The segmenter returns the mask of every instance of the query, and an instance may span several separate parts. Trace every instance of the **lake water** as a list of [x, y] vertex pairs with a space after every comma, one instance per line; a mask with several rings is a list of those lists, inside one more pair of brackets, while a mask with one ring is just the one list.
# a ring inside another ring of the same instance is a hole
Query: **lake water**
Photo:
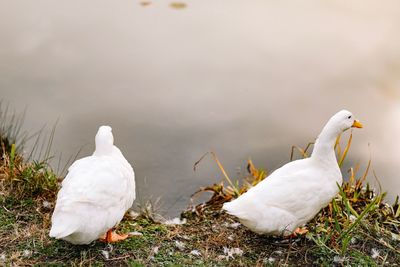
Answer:
[[288, 162], [291, 144], [304, 145], [315, 138], [328, 118], [342, 108], [350, 109], [365, 125], [364, 129], [354, 131], [354, 142], [349, 156], [351, 161], [366, 164], [371, 154], [374, 169], [384, 188], [393, 196], [400, 193], [399, 160], [400, 138], [400, 3], [396, 1], [281, 1], [195, 0], [185, 1], [187, 8], [178, 10], [171, 8], [168, 1], [155, 1], [145, 8], [137, 1], [60, 1], [40, 0], [36, 1], [0, 1], [0, 96], [20, 113], [27, 106], [25, 129], [32, 132], [46, 124], [51, 126], [59, 119], [53, 150], [65, 158], [83, 147], [81, 156], [92, 154], [94, 136], [100, 124], [112, 125], [116, 143], [135, 168], [139, 198], [136, 203], [161, 197], [161, 211], [171, 217], [187, 206], [191, 194], [200, 187], [219, 182], [222, 178], [213, 161], [207, 157], [193, 173], [193, 164], [207, 151], [214, 150], [231, 176], [244, 169], [247, 158], [251, 157], [257, 166], [272, 170]]

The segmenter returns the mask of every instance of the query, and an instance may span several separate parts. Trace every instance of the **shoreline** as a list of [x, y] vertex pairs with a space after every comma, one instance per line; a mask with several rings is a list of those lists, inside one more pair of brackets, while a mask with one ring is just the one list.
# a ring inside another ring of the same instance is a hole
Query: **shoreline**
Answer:
[[[222, 203], [232, 198], [232, 188], [221, 183], [199, 189], [199, 193], [207, 191], [214, 193], [209, 201], [182, 212], [180, 218], [161, 224], [158, 216], [151, 206], [142, 207], [142, 213], [138, 215], [129, 211], [115, 230], [133, 235], [123, 242], [109, 245], [96, 241], [89, 245], [75, 246], [61, 240], [56, 240], [48, 237], [51, 215], [58, 189], [57, 176], [46, 162], [37, 162], [27, 161], [17, 153], [14, 145], [7, 146], [0, 162], [0, 265], [11, 266], [175, 266], [302, 266], [321, 265], [325, 266], [360, 265], [376, 266], [380, 265], [399, 266], [400, 260], [400, 208], [398, 203], [392, 206], [384, 202], [384, 194], [376, 195], [370, 187], [363, 185], [363, 174], [343, 183], [341, 193], [307, 225], [308, 234], [291, 239], [262, 236], [249, 231], [232, 217], [220, 211]], [[249, 163], [249, 174], [245, 180], [254, 185], [265, 178], [265, 172]], [[238, 191], [245, 192], [245, 182]]]

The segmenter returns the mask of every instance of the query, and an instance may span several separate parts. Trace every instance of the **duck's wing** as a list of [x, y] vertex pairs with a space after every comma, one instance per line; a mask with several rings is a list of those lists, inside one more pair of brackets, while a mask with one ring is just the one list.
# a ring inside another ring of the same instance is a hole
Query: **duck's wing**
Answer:
[[134, 194], [128, 194], [127, 196], [129, 195], [128, 203], [130, 203], [127, 208], [131, 208], [132, 204], [136, 197], [135, 178], [134, 171], [131, 165], [126, 159], [118, 147], [114, 146], [113, 149], [113, 157], [119, 161], [120, 161], [124, 168], [124, 174], [127, 178], [128, 182], [128, 188], [132, 190]]
[[128, 182], [131, 174], [121, 167], [120, 163], [109, 157], [92, 157], [85, 160], [80, 160], [79, 164], [74, 164], [70, 170], [67, 176], [62, 183], [62, 187], [59, 193], [59, 199], [66, 199], [67, 201], [80, 202], [87, 202], [95, 204], [105, 205], [105, 207], [114, 205], [112, 201], [119, 201], [128, 187]]
[[321, 181], [315, 178], [320, 174], [313, 168], [311, 168], [309, 160], [299, 160], [290, 163], [275, 171], [256, 186], [252, 188], [235, 200], [225, 205], [224, 208], [231, 214], [241, 218], [253, 217], [256, 212], [260, 213], [269, 208], [273, 208], [287, 212], [300, 219], [308, 211], [304, 211], [310, 203], [315, 203], [322, 192], [319, 191]]

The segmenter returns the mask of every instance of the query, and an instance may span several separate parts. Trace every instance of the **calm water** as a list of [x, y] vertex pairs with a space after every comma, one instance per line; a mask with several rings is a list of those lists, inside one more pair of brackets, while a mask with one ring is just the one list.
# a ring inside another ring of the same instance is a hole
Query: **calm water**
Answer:
[[343, 107], [351, 110], [365, 125], [364, 129], [355, 131], [350, 157], [352, 161], [366, 163], [371, 153], [374, 169], [391, 196], [400, 193], [399, 161], [400, 137], [400, 52], [400, 3], [396, 1], [377, 2], [373, 1], [277, 1], [256, 0], [251, 3], [235, 0], [208, 0], [186, 1], [188, 8], [181, 10], [170, 9], [168, 1], [156, 1], [148, 7], [141, 7], [138, 1], [37, 1], [0, 1], [0, 96], [19, 112], [27, 105], [26, 130], [35, 131], [45, 124], [51, 125], [59, 118], [54, 148], [55, 152], [70, 156], [83, 146], [82, 156], [92, 153], [94, 136], [99, 125], [108, 124], [113, 127], [116, 143], [134, 166], [137, 178], [139, 200], [161, 197], [162, 211], [172, 216], [187, 205], [190, 195], [199, 188], [221, 180], [221, 175], [211, 159], [205, 159], [194, 174], [192, 165], [206, 151], [214, 150], [232, 177], [242, 168], [250, 156], [257, 165], [272, 170], [287, 162], [291, 144], [303, 145], [315, 138], [328, 118]]

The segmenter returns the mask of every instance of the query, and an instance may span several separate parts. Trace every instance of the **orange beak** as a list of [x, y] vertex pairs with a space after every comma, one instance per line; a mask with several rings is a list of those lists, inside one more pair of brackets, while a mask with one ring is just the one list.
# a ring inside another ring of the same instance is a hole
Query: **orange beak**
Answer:
[[359, 128], [363, 128], [363, 126], [361, 122], [357, 120], [354, 120], [354, 122], [352, 126], [352, 127]]

